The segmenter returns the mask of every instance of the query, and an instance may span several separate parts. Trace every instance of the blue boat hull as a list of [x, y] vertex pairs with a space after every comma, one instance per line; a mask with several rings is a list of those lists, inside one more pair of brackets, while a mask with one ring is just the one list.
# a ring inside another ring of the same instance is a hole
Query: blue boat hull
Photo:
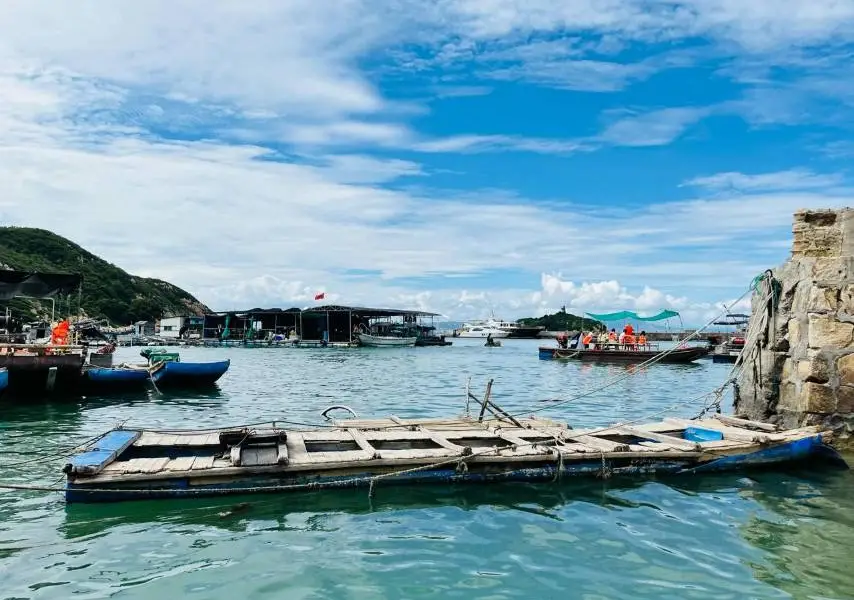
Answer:
[[7, 368], [0, 368], [0, 394], [8, 387], [9, 381], [9, 376]]
[[[693, 458], [633, 459], [592, 459], [562, 463], [535, 461], [510, 469], [474, 463], [461, 470], [454, 465], [428, 470], [412, 471], [386, 478], [374, 485], [441, 483], [539, 482], [574, 477], [629, 476], [640, 477], [652, 475], [686, 475], [707, 472], [737, 471], [807, 461], [845, 465], [844, 460], [831, 448], [824, 444], [820, 434], [745, 454], [726, 456], [705, 462]], [[282, 471], [278, 473], [240, 473], [225, 481], [220, 478], [205, 484], [203, 478], [183, 478], [102, 483], [68, 482], [65, 496], [68, 503], [84, 503], [176, 498], [256, 493], [276, 493], [311, 490], [368, 487], [377, 473], [363, 470], [332, 475]], [[92, 463], [92, 468], [101, 468], [112, 448], [104, 448], [104, 457], [94, 454], [84, 462]]]
[[149, 381], [149, 373], [145, 370], [118, 368], [112, 368], [95, 367], [84, 370], [84, 380], [86, 388], [92, 391], [104, 391], [115, 390], [144, 389]]
[[166, 362], [151, 373], [151, 379], [158, 388], [166, 387], [185, 388], [193, 388], [210, 386], [220, 379], [230, 366], [230, 360], [203, 363], [181, 362]]

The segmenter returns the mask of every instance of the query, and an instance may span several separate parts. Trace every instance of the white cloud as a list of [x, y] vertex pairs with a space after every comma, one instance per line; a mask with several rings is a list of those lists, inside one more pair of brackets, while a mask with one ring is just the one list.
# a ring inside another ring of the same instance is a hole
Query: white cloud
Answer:
[[424, 141], [414, 144], [413, 149], [422, 152], [430, 153], [453, 152], [467, 153], [497, 151], [521, 151], [545, 154], [565, 154], [587, 149], [593, 147], [582, 140], [568, 140], [502, 135], [457, 135], [448, 137]]
[[667, 108], [635, 115], [624, 117], [608, 125], [597, 138], [602, 141], [617, 145], [630, 146], [655, 146], [668, 144], [682, 135], [687, 128], [698, 121], [709, 113], [709, 109], [705, 108], [683, 107], [685, 108]]
[[751, 175], [738, 172], [728, 172], [694, 178], [682, 184], [688, 186], [700, 187], [716, 191], [739, 190], [753, 191], [758, 190], [794, 190], [819, 189], [839, 186], [844, 183], [844, 177], [840, 174], [817, 174], [807, 169], [792, 169], [783, 171]]

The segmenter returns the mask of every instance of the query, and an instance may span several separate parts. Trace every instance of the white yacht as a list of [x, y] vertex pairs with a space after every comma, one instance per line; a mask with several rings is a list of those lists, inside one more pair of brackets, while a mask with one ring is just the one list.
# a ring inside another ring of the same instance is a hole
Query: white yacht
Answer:
[[486, 338], [491, 334], [492, 338], [508, 338], [511, 333], [502, 327], [508, 324], [492, 319], [484, 321], [473, 321], [469, 323], [464, 323], [463, 327], [458, 331], [457, 337], [466, 338]]

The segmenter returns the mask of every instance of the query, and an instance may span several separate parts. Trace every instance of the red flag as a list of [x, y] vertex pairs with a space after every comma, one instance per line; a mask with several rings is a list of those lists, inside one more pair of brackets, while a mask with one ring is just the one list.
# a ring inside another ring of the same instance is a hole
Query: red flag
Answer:
[[321, 300], [325, 298], [325, 292], [321, 292], [321, 293], [316, 294], [314, 298], [316, 300]]

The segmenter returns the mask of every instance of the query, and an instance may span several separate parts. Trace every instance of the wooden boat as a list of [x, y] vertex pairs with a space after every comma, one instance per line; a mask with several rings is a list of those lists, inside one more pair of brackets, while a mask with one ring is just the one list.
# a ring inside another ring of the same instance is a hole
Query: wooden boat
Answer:
[[159, 388], [168, 387], [193, 388], [211, 386], [227, 371], [230, 365], [230, 360], [203, 363], [174, 361], [160, 361], [151, 366], [149, 370], [151, 381]]
[[[550, 347], [539, 347], [539, 358], [544, 360], [553, 359], [559, 359], [600, 362], [613, 362], [633, 364], [642, 363], [657, 357], [663, 353], [658, 350], [638, 350], [609, 348], [592, 350], [588, 349], [579, 350], [570, 348]], [[673, 364], [682, 364], [692, 362], [708, 354], [709, 348], [702, 346], [689, 346], [682, 348], [678, 348], [663, 356], [657, 362]]]
[[473, 418], [405, 420], [393, 416], [388, 419], [332, 421], [333, 427], [323, 430], [287, 430], [270, 425], [195, 431], [149, 431], [119, 428], [108, 432], [70, 460], [63, 469], [67, 477], [65, 498], [69, 502], [95, 502], [290, 491], [365, 486], [371, 489], [382, 483], [433, 483], [552, 480], [568, 476], [591, 477], [661, 473], [695, 475], [702, 472], [733, 470], [799, 461], [842, 460], [824, 441], [829, 434], [812, 427], [780, 432], [773, 425], [721, 416], [697, 421], [673, 419], [642, 425], [617, 425], [603, 429], [573, 430], [563, 423], [535, 418], [517, 420], [503, 412], [505, 418], [480, 420]]
[[366, 333], [360, 332], [355, 334], [360, 344], [367, 347], [411, 347], [415, 345], [417, 338], [416, 336], [405, 336], [407, 337], [373, 335]]

